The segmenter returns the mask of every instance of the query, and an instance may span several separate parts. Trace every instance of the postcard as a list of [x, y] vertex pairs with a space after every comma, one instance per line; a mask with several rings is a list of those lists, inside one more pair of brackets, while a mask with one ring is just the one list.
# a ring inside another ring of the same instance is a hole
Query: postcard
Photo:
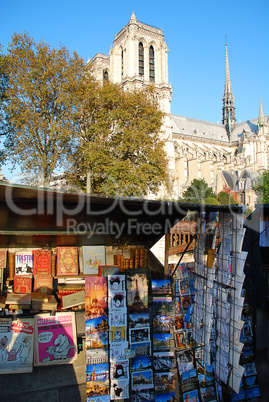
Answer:
[[148, 402], [155, 402], [155, 393], [153, 385], [146, 385], [141, 389], [133, 389], [132, 392], [132, 401], [135, 402], [147, 401]]
[[151, 342], [144, 342], [146, 343], [140, 342], [142, 343], [134, 343], [130, 345], [130, 346], [131, 351], [134, 351], [134, 357], [139, 356], [147, 356], [151, 355]]
[[87, 398], [87, 402], [110, 402], [110, 395], [108, 394], [106, 395], [92, 396], [88, 396]]
[[173, 371], [170, 371], [166, 372], [155, 372], [154, 379], [155, 387], [155, 391], [167, 391], [171, 389], [175, 389], [176, 388], [175, 381], [176, 381], [175, 376], [175, 372]]
[[128, 287], [127, 296], [128, 311], [130, 314], [139, 313], [148, 313], [148, 287], [147, 278], [146, 274], [135, 274], [127, 277], [127, 289]]
[[108, 348], [103, 348], [105, 349], [99, 348], [95, 349], [86, 349], [86, 365], [108, 363]]
[[119, 361], [111, 361], [110, 364], [110, 376], [111, 380], [124, 379], [129, 379], [129, 360], [123, 360]]
[[179, 373], [182, 375], [182, 373], [186, 372], [193, 369], [194, 368], [193, 363], [193, 358], [190, 351], [186, 350], [187, 351], [177, 351], [176, 353], [176, 357], [178, 368]]
[[108, 330], [108, 320], [106, 316], [100, 316], [100, 317], [88, 319], [85, 320], [86, 332], [86, 337], [87, 335], [87, 334], [94, 333], [102, 332]]
[[116, 293], [121, 292], [125, 292], [126, 291], [125, 282], [125, 275], [108, 275], [108, 295], [113, 297], [115, 294]]
[[173, 352], [172, 351], [170, 352], [154, 352], [153, 357], [153, 366], [155, 370], [162, 370], [173, 369], [175, 365], [175, 357]]
[[102, 331], [104, 332], [94, 333], [89, 333], [88, 335], [86, 331], [86, 350], [89, 349], [104, 348], [108, 348], [109, 340], [109, 335], [108, 331]]
[[183, 314], [179, 314], [181, 315], [176, 315], [175, 319], [175, 323], [174, 328], [175, 331], [182, 330], [184, 329], [184, 318]]
[[106, 278], [100, 277], [85, 277], [85, 315], [88, 319], [102, 316], [107, 314], [108, 303], [107, 300], [107, 283]]
[[170, 331], [173, 327], [174, 320], [173, 319], [171, 316], [163, 315], [156, 315], [158, 316], [153, 316], [153, 329], [156, 331]]
[[168, 350], [172, 348], [173, 346], [173, 335], [169, 333], [156, 333], [154, 334], [153, 335], [153, 350], [156, 351]]
[[198, 389], [187, 392], [183, 394], [183, 401], [186, 402], [198, 402], [199, 400], [198, 394], [198, 390], [196, 390]]
[[120, 309], [118, 313], [118, 311], [116, 311], [108, 315], [109, 323], [110, 326], [127, 326], [127, 317], [128, 317], [127, 313], [127, 309]]
[[172, 393], [155, 394], [155, 402], [163, 402], [172, 401], [176, 402], [177, 400], [176, 396], [176, 392], [170, 392]]
[[153, 371], [151, 370], [146, 370], [148, 371], [134, 372], [132, 374], [132, 388], [135, 389], [142, 389], [147, 385], [153, 385]]
[[175, 347], [179, 350], [186, 349], [186, 338], [185, 331], [181, 331], [174, 334], [175, 338]]
[[128, 350], [128, 342], [126, 341], [127, 342], [123, 342], [112, 344], [110, 346], [110, 361], [125, 360], [126, 360], [126, 350]]
[[118, 343], [125, 342], [126, 340], [126, 326], [111, 326], [110, 329], [110, 344], [113, 343]]
[[131, 371], [143, 371], [148, 369], [152, 367], [151, 357], [149, 356], [138, 356], [131, 359], [131, 361], [130, 368], [131, 366]]
[[129, 340], [131, 343], [146, 342], [150, 341], [150, 327], [146, 327], [142, 328], [130, 328], [129, 333]]
[[87, 396], [96, 396], [100, 395], [109, 394], [109, 363], [102, 363], [104, 364], [87, 365], [86, 368], [86, 390]]
[[129, 399], [129, 380], [113, 380], [111, 381], [110, 390], [110, 396], [111, 400], [125, 399]]
[[171, 283], [169, 279], [152, 279], [152, 292], [153, 296], [155, 294], [164, 295], [171, 294], [172, 292]]
[[157, 316], [157, 314], [164, 315], [168, 315], [172, 314], [174, 309], [174, 305], [172, 302], [172, 297], [168, 296], [166, 297], [153, 297], [153, 311]]
[[109, 307], [111, 313], [112, 309], [114, 311], [123, 313], [126, 309], [126, 292], [115, 292], [113, 296], [111, 294], [109, 297]]
[[129, 324], [129, 328], [137, 328], [149, 326], [149, 313], [139, 313], [135, 314], [129, 314], [128, 316]]

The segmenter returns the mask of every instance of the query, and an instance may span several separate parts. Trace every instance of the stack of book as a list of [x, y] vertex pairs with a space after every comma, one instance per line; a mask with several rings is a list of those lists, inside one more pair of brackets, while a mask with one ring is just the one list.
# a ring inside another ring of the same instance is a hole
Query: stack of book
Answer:
[[21, 293], [8, 293], [5, 302], [5, 304], [9, 311], [10, 310], [18, 310], [31, 309], [31, 293], [19, 294]]
[[56, 299], [54, 295], [49, 295], [42, 292], [32, 292], [31, 297], [32, 295], [32, 308], [33, 310], [37, 310], [48, 311], [57, 310], [58, 304]]

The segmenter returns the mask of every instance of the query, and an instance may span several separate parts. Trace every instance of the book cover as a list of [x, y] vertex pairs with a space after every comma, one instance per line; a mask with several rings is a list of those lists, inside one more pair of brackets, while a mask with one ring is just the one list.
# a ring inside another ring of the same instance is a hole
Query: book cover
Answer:
[[48, 295], [46, 293], [40, 292], [31, 292], [31, 298], [32, 302], [37, 301], [37, 302], [41, 302], [48, 301]]
[[50, 315], [49, 313], [39, 314], [35, 315], [35, 366], [42, 366], [66, 364], [72, 364], [77, 357], [76, 329], [75, 312], [59, 312], [54, 315]]
[[2, 267], [2, 269], [6, 268], [7, 256], [7, 250], [5, 249], [0, 249], [0, 270]]
[[32, 308], [36, 310], [57, 310], [58, 304], [58, 303], [54, 295], [48, 295], [48, 300], [40, 301], [32, 301]]
[[34, 318], [24, 318], [12, 321], [7, 319], [0, 320], [0, 342], [1, 346], [0, 350], [1, 354], [0, 363], [0, 374], [12, 374], [28, 372], [28, 373], [32, 372], [33, 368], [34, 330]]
[[65, 275], [67, 276], [78, 275], [78, 248], [74, 246], [69, 246], [71, 247], [57, 247], [57, 274], [58, 276]]
[[42, 275], [42, 274], [46, 275], [51, 275], [52, 254], [51, 250], [33, 250], [33, 271], [34, 275]]
[[85, 292], [84, 290], [75, 293], [63, 296], [62, 297], [62, 309], [65, 309], [73, 307], [80, 305], [85, 304]]
[[26, 275], [15, 275], [14, 278], [14, 282], [13, 289], [14, 293], [31, 293], [32, 289], [32, 276]]
[[119, 266], [117, 265], [100, 265], [98, 268], [98, 276], [103, 276], [107, 277], [108, 275], [112, 275], [119, 274], [120, 270]]
[[31, 303], [31, 293], [24, 294], [14, 293], [8, 293], [6, 299], [5, 304], [8, 305], [13, 304], [11, 305], [25, 304], [30, 305]]
[[15, 274], [18, 275], [23, 274], [21, 275], [29, 274], [33, 274], [33, 254], [32, 250], [26, 250], [24, 251], [16, 252], [15, 255]]
[[82, 246], [82, 250], [83, 270], [84, 274], [96, 275], [97, 277], [98, 273], [98, 268], [100, 265], [104, 265], [106, 264], [105, 251], [105, 246]]
[[43, 293], [52, 294], [53, 288], [53, 277], [50, 275], [36, 275], [34, 278], [34, 292], [39, 292]]

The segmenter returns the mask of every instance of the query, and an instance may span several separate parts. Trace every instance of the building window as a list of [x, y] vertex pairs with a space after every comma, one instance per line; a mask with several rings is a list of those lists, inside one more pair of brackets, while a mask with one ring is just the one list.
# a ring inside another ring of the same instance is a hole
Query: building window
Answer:
[[107, 70], [104, 70], [103, 74], [103, 78], [104, 82], [108, 82], [109, 80], [109, 75]]
[[154, 57], [154, 50], [152, 44], [149, 49], [149, 78], [150, 82], [155, 82], [155, 74]]
[[139, 75], [142, 76], [144, 75], [144, 47], [141, 41], [139, 44]]
[[124, 69], [124, 54], [122, 49], [121, 56], [121, 76], [123, 79]]

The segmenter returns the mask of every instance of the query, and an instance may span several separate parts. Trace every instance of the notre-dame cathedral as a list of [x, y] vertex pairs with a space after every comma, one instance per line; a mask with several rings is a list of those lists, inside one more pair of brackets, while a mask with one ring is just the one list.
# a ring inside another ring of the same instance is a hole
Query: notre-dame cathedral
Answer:
[[133, 13], [127, 25], [117, 34], [111, 47], [109, 55], [98, 54], [88, 61], [92, 67], [95, 76], [101, 83], [105, 80], [120, 84], [127, 89], [137, 89], [154, 83], [158, 94], [160, 107], [165, 114], [163, 132], [165, 137], [166, 151], [169, 157], [171, 173], [175, 178], [175, 196], [181, 196], [185, 188], [191, 183], [194, 178], [204, 178], [208, 184], [217, 193], [223, 190], [232, 191], [240, 204], [244, 204], [249, 208], [254, 209], [255, 199], [255, 194], [252, 189], [253, 180], [264, 170], [268, 168], [268, 158], [269, 116], [264, 116], [261, 101], [258, 118], [237, 124], [236, 120], [234, 98], [231, 85], [228, 57], [227, 44], [226, 49], [225, 79], [222, 112], [222, 124], [213, 123], [177, 115], [171, 113], [172, 88], [168, 80], [168, 50], [162, 30], [138, 21]]

